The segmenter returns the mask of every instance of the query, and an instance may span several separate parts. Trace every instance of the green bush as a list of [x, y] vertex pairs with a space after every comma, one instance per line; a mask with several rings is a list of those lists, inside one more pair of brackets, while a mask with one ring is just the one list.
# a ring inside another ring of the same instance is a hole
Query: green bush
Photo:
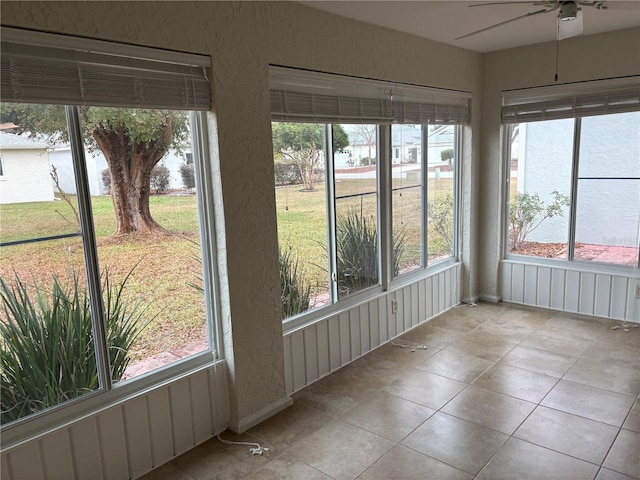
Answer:
[[[355, 208], [350, 208], [346, 215], [338, 215], [336, 223], [337, 267], [338, 288], [340, 295], [346, 295], [377, 284], [378, 278], [377, 233], [375, 222], [370, 221]], [[397, 276], [399, 272], [399, 265], [405, 242], [404, 228], [401, 231], [394, 235], [392, 248], [393, 260], [393, 275]]]
[[275, 185], [278, 186], [302, 184], [303, 180], [298, 166], [294, 163], [282, 163], [278, 162], [274, 164], [274, 177]]
[[552, 201], [547, 205], [542, 201], [537, 193], [517, 193], [509, 206], [509, 233], [510, 249], [513, 251], [518, 251], [528, 235], [547, 219], [557, 216], [563, 217], [564, 212], [564, 208], [569, 206], [570, 202], [569, 197], [555, 190], [551, 193]]
[[180, 167], [180, 172], [182, 180], [183, 185], [185, 189], [191, 189], [195, 188], [195, 179], [194, 166], [191, 162], [191, 164], [182, 164]]
[[150, 184], [151, 188], [155, 190], [157, 194], [166, 193], [170, 184], [170, 171], [167, 167], [160, 165], [156, 165], [153, 169], [151, 173], [150, 180]]
[[307, 284], [303, 274], [298, 265], [298, 258], [293, 255], [291, 248], [280, 249], [279, 258], [280, 286], [281, 291], [282, 313], [282, 319], [285, 319], [308, 310], [310, 303], [310, 285]]
[[[89, 298], [74, 272], [68, 285], [64, 286], [54, 276], [51, 293], [35, 285], [35, 293], [16, 276], [14, 286], [9, 285], [0, 277], [0, 290], [2, 318], [0, 322], [0, 399], [1, 423], [4, 424], [69, 400], [99, 388]], [[118, 286], [111, 286], [107, 271], [103, 277], [103, 297], [111, 379], [119, 381], [130, 361], [128, 353], [134, 341], [146, 324], [141, 320], [145, 312], [138, 303], [131, 303], [123, 297], [123, 291], [130, 274]]]
[[435, 256], [450, 255], [453, 250], [453, 191], [446, 191], [445, 193], [436, 195], [434, 199], [428, 203], [427, 207], [428, 227], [428, 252], [429, 256]]

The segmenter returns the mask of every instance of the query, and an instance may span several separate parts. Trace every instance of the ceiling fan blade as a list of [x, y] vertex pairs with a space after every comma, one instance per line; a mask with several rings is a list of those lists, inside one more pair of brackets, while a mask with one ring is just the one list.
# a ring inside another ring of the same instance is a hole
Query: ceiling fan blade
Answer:
[[459, 40], [465, 38], [487, 31], [513, 22], [523, 18], [546, 13], [559, 9], [560, 5], [550, 8], [542, 9], [519, 16], [484, 28], [464, 35], [459, 37], [455, 38], [455, 40]]
[[579, 35], [583, 33], [583, 18], [582, 11], [578, 9], [575, 20], [571, 20], [563, 21], [558, 16], [558, 40], [562, 40], [568, 38]]
[[558, 2], [553, 0], [530, 1], [524, 0], [519, 1], [509, 1], [499, 2], [501, 1], [492, 2], [478, 3], [467, 5], [470, 7], [476, 7], [496, 5], [513, 5], [517, 4], [528, 5], [542, 6], [549, 7], [555, 6]]

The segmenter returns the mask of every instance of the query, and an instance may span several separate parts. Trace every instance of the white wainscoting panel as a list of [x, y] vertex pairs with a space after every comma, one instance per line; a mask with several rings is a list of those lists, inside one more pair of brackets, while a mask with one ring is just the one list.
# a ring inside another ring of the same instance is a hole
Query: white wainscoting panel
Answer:
[[[286, 333], [284, 338], [285, 380], [288, 395], [299, 390], [418, 325], [460, 303], [461, 299], [461, 264], [454, 264], [447, 268], [407, 285], [389, 291], [367, 300], [346, 310]], [[397, 313], [392, 313], [392, 300], [397, 300]]]
[[556, 310], [621, 320], [639, 321], [633, 315], [633, 305], [636, 281], [631, 271], [627, 274], [599, 272], [579, 270], [575, 265], [560, 266], [539, 265], [506, 260], [501, 263], [501, 297], [504, 301], [548, 308]]
[[175, 381], [167, 383], [32, 440], [3, 450], [1, 460], [1, 480], [81, 480], [85, 479], [112, 480], [136, 478], [226, 429], [229, 422], [229, 415], [226, 367], [221, 361], [217, 366], [201, 369]]

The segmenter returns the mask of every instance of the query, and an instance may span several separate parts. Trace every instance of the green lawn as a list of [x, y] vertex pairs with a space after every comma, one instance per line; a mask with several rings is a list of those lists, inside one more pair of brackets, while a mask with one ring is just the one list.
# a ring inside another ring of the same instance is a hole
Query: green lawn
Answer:
[[[126, 291], [132, 301], [142, 299], [148, 307], [148, 316], [153, 319], [135, 345], [132, 357], [139, 359], [178, 347], [202, 338], [204, 329], [204, 305], [202, 296], [192, 284], [198, 282], [201, 276], [197, 210], [195, 196], [152, 196], [150, 203], [152, 215], [171, 235], [133, 235], [117, 238], [110, 236], [116, 228], [111, 198], [107, 196], [91, 197], [97, 241], [98, 260], [102, 272], [108, 270], [112, 281], [121, 280], [133, 269]], [[282, 248], [291, 248], [300, 259], [301, 265], [315, 292], [327, 291], [327, 232], [325, 184], [318, 184], [316, 192], [301, 192], [299, 186], [276, 188], [276, 198], [279, 242]], [[0, 249], [0, 276], [7, 281], [15, 281], [15, 273], [25, 283], [49, 288], [54, 275], [61, 279], [69, 278], [71, 272], [84, 276], [84, 257], [81, 239], [77, 237], [7, 246]], [[2, 243], [79, 232], [79, 227], [72, 209], [62, 200], [43, 202], [0, 205], [0, 239]], [[402, 196], [394, 194], [394, 229], [405, 233], [405, 253], [401, 263], [404, 268], [420, 260], [420, 189], [403, 190]], [[376, 195], [337, 200], [338, 214], [347, 212], [349, 208], [356, 208], [375, 221]], [[335, 189], [341, 196], [374, 191], [371, 180], [341, 180]], [[430, 185], [430, 193], [435, 196], [450, 188], [451, 181], [444, 179]]]

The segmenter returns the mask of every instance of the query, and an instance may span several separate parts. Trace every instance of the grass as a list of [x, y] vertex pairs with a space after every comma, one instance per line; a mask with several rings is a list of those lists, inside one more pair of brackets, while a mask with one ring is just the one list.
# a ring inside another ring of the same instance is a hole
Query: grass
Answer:
[[[152, 215], [171, 235], [134, 235], [118, 238], [111, 237], [115, 227], [112, 203], [109, 196], [96, 196], [92, 200], [100, 270], [108, 269], [113, 283], [121, 281], [133, 267], [137, 265], [127, 283], [127, 295], [132, 299], [143, 298], [148, 305], [148, 316], [153, 319], [136, 340], [132, 353], [133, 361], [178, 348], [203, 337], [205, 310], [202, 294], [189, 284], [198, 283], [201, 273], [196, 196], [152, 196], [150, 202]], [[325, 213], [325, 184], [318, 184], [316, 192], [300, 192], [300, 186], [276, 188], [276, 200], [279, 242], [282, 248], [289, 247], [300, 260], [298, 267], [310, 284], [313, 307], [315, 294], [327, 291], [328, 283], [326, 243], [327, 239], [327, 221]], [[0, 251], [0, 276], [8, 282], [17, 274], [23, 279], [33, 278], [33, 284], [50, 285], [53, 275], [65, 280], [75, 271], [84, 283], [84, 258], [81, 238], [73, 238], [2, 247]], [[0, 205], [0, 242], [5, 242], [77, 232], [79, 228], [71, 209], [64, 201], [55, 201]], [[420, 198], [419, 191], [405, 190], [402, 197], [394, 195], [394, 228], [404, 228], [406, 243], [400, 266], [402, 271], [420, 261]], [[350, 207], [361, 208], [368, 217], [375, 219], [376, 195], [338, 200], [338, 213], [347, 211]], [[372, 180], [341, 180], [336, 187], [341, 196], [372, 191]], [[429, 183], [431, 195], [438, 195], [452, 187], [450, 178]]]

